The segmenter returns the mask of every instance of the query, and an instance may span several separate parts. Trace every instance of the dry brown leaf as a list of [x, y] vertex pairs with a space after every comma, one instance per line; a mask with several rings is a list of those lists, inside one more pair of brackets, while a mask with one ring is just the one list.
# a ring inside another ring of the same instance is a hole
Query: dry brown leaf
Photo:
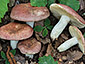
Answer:
[[2, 49], [2, 47], [0, 43], [0, 52]]
[[39, 54], [39, 57], [41, 57], [45, 54], [42, 53], [46, 50], [46, 46], [44, 45], [43, 45], [41, 50]]
[[66, 40], [68, 39], [68, 36], [65, 34], [61, 34], [61, 37]]
[[81, 10], [85, 8], [85, 0], [79, 0], [80, 2], [80, 8]]
[[51, 55], [54, 57], [56, 54], [56, 52], [52, 45], [53, 44], [49, 44], [47, 48], [46, 55], [45, 53], [46, 56]]
[[70, 52], [67, 56], [68, 60], [75, 60], [73, 61], [79, 60], [82, 56], [84, 54], [78, 51], [72, 51], [74, 52]]
[[36, 62], [32, 62], [29, 64], [36, 64]]
[[52, 52], [53, 48], [51, 44], [49, 44], [47, 48], [46, 54], [45, 55], [47, 56], [52, 54]]
[[17, 64], [21, 64], [18, 60], [17, 63]]

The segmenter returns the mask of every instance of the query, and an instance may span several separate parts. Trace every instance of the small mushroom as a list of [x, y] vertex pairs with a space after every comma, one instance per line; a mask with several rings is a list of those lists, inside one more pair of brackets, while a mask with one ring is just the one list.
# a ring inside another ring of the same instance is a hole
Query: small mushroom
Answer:
[[41, 43], [39, 42], [34, 38], [30, 38], [30, 39], [25, 40], [21, 42], [18, 44], [18, 48], [21, 52], [22, 53], [26, 55], [27, 56], [29, 56], [29, 58], [33, 58], [33, 54], [34, 54], [38, 53], [41, 49]]
[[39, 21], [44, 19], [48, 17], [50, 14], [47, 8], [45, 7], [34, 7], [30, 5], [32, 4], [29, 3], [25, 3], [27, 4], [19, 4], [14, 7], [13, 8], [11, 12], [10, 18], [11, 17], [13, 19], [26, 22], [28, 24], [32, 27], [33, 27], [34, 23], [34, 21]]
[[71, 35], [73, 38], [70, 39], [66, 41], [57, 48], [59, 51], [59, 52], [63, 52], [64, 51], [77, 44], [78, 44], [78, 45], [80, 49], [83, 53], [84, 55], [85, 53], [85, 41], [83, 36], [81, 32], [78, 28], [74, 26], [70, 26], [69, 29], [69, 31]]
[[27, 24], [23, 24], [12, 22], [8, 24], [1, 27], [0, 28], [0, 38], [8, 40], [11, 40], [11, 46], [14, 50], [15, 49], [19, 39], [20, 40], [26, 39], [32, 36], [33, 32], [33, 29], [29, 26]]
[[[83, 28], [85, 27], [85, 20], [79, 15], [73, 9], [67, 6], [62, 4], [56, 4], [55, 2], [54, 4], [51, 4], [50, 9], [54, 16], [57, 17], [59, 19], [60, 18], [59, 22], [55, 25], [54, 28], [52, 29], [52, 31], [50, 35], [52, 39], [52, 40], [54, 40], [59, 37], [60, 34], [62, 33], [62, 31], [64, 30], [68, 23], [69, 23], [69, 21], [72, 21], [70, 22], [72, 25], [76, 26], [76, 27]], [[61, 17], [61, 18], [60, 17]]]

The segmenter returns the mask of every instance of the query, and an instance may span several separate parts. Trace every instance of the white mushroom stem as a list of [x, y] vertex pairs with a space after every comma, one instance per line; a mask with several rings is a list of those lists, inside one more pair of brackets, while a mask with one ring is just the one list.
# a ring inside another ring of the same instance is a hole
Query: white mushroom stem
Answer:
[[66, 41], [57, 48], [59, 51], [60, 52], [66, 51], [66, 50], [75, 45], [78, 44], [78, 41], [76, 37], [74, 37]]
[[24, 54], [27, 56], [32, 59], [33, 59], [33, 56], [35, 55], [31, 54]]
[[26, 24], [30, 25], [33, 29], [34, 23], [34, 22], [26, 22]]
[[51, 34], [50, 35], [53, 41], [57, 38], [59, 37], [59, 36], [65, 28], [69, 22], [70, 20], [70, 18], [68, 16], [64, 15], [62, 15], [59, 21], [54, 27], [52, 30]]
[[18, 46], [17, 45], [18, 41], [12, 40], [11, 39], [10, 44], [13, 50], [14, 49]]

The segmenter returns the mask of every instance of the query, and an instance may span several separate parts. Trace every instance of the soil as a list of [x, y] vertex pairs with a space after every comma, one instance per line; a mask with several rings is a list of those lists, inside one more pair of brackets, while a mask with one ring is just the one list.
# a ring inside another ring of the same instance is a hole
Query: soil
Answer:
[[[58, 46], [65, 41], [71, 38], [71, 36], [68, 30], [68, 28], [70, 25], [69, 23], [68, 25], [59, 37], [60, 38], [56, 39], [53, 43], [49, 35], [51, 31], [49, 29], [49, 34], [44, 38], [41, 33], [42, 32], [36, 33], [38, 32], [34, 32], [34, 35], [31, 37], [35, 37], [38, 41], [40, 41], [42, 45], [41, 51], [38, 53], [34, 55], [33, 59], [30, 58], [25, 56], [25, 55], [20, 52], [18, 48], [16, 48], [16, 53], [14, 57], [17, 63], [18, 64], [37, 64], [38, 62], [38, 58], [44, 56], [44, 55], [48, 56], [49, 55], [53, 56], [54, 60], [57, 60], [59, 64], [85, 64], [85, 54], [84, 56], [78, 47], [78, 45], [76, 45], [67, 50], [67, 51], [60, 53], [57, 49]], [[11, 19], [10, 16], [11, 11], [14, 6], [21, 3], [27, 3], [30, 1], [28, 0], [10, 0], [10, 3], [8, 5], [9, 9], [2, 20], [4, 22], [0, 23], [0, 27], [11, 22], [19, 22], [19, 21]], [[6, 53], [7, 51], [7, 46], [8, 46], [12, 47], [10, 45], [10, 41], [8, 40], [0, 39], [0, 52], [3, 51]], [[80, 2], [80, 8], [77, 12], [85, 19], [85, 15], [82, 14], [85, 13], [85, 0], [81, 0], [84, 2]], [[50, 11], [51, 14], [49, 18], [51, 20], [51, 24], [54, 26], [59, 20], [54, 17]], [[44, 20], [43, 20], [39, 22], [37, 22], [36, 21], [35, 26], [38, 25], [42, 25], [43, 27], [43, 24]], [[1, 56], [0, 54], [0, 64], [5, 64], [5, 63], [2, 57]], [[83, 31], [82, 32], [83, 35], [85, 31], [85, 28], [79, 30]], [[56, 4], [57, 3], [59, 2], [56, 0]], [[84, 7], [81, 8], [81, 6], [82, 6]]]

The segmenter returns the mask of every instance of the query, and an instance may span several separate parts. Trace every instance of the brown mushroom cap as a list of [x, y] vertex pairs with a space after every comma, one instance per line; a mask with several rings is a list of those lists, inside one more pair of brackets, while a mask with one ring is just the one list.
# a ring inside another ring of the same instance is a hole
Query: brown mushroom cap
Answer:
[[38, 53], [41, 49], [41, 43], [36, 40], [35, 38], [30, 38], [32, 39], [28, 39], [23, 41], [18, 44], [18, 49], [22, 52], [20, 53], [27, 54], [34, 54]]
[[25, 4], [21, 4], [17, 5], [12, 9], [10, 17], [13, 19], [21, 21], [27, 22], [31, 21], [29, 22], [33, 21], [37, 21], [42, 20], [48, 17], [50, 14], [47, 8], [45, 7], [33, 7], [29, 4], [31, 3], [27, 3]]
[[50, 6], [50, 9], [54, 16], [58, 18], [59, 20], [60, 16], [64, 15], [68, 16], [71, 20], [71, 24], [75, 26], [80, 28], [84, 28], [85, 26], [85, 20], [76, 12], [71, 8], [65, 5], [61, 4], [55, 4], [57, 3], [53, 4]]
[[31, 37], [33, 33], [33, 29], [29, 26], [27, 24], [23, 24], [12, 22], [8, 24], [1, 27], [0, 28], [0, 38], [8, 40], [21, 40]]
[[69, 31], [72, 37], [76, 37], [78, 41], [79, 47], [84, 54], [85, 54], [85, 41], [83, 36], [81, 32], [78, 28], [74, 26], [70, 26], [69, 29]]

